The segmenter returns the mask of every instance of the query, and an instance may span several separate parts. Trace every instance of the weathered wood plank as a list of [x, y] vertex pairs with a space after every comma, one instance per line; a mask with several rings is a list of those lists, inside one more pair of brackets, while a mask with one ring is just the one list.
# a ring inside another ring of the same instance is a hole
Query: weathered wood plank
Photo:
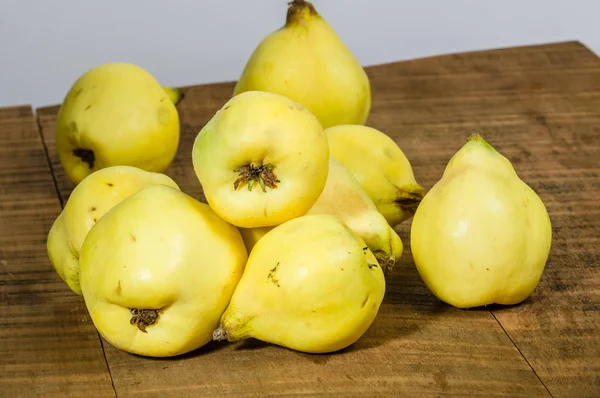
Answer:
[[98, 334], [89, 319], [83, 301], [69, 291], [53, 270], [46, 252], [46, 234], [61, 209], [35, 119], [30, 106], [0, 108], [0, 397], [45, 396], [85, 396], [93, 392], [94, 396], [115, 396]]
[[[174, 360], [149, 360], [128, 355], [107, 345], [106, 352], [118, 394], [173, 395], [200, 393], [217, 396], [309, 395], [384, 396], [453, 394], [491, 396], [548, 396], [548, 389], [554, 396], [595, 396], [600, 390], [597, 379], [599, 350], [598, 285], [598, 200], [598, 170], [600, 111], [600, 62], [596, 56], [577, 42], [443, 56], [367, 68], [373, 87], [373, 110], [368, 124], [389, 134], [409, 156], [419, 181], [429, 189], [440, 177], [447, 162], [472, 131], [478, 131], [513, 161], [518, 172], [545, 200], [554, 223], [555, 243], [540, 287], [528, 301], [516, 307], [463, 311], [443, 305], [431, 296], [416, 273], [410, 254], [409, 236], [410, 222], [397, 228], [407, 248], [403, 261], [390, 279], [385, 301], [375, 324], [357, 344], [341, 354], [310, 356], [263, 344], [212, 344], [193, 354]], [[168, 172], [186, 192], [202, 199], [200, 186], [191, 167], [191, 142], [202, 126], [231, 95], [232, 83], [187, 87], [185, 100], [179, 105], [184, 133], [179, 156]], [[40, 121], [54, 166], [59, 167], [52, 147], [56, 107], [40, 111]], [[58, 174], [61, 194], [66, 199], [71, 188]]]
[[[416, 175], [428, 189], [440, 178], [445, 164], [471, 132], [481, 132], [487, 140], [511, 160], [520, 176], [538, 192], [548, 208], [553, 224], [553, 244], [546, 270], [534, 295], [521, 305], [508, 308], [492, 307], [492, 312], [552, 394], [557, 397], [600, 397], [600, 222], [600, 203], [600, 59], [580, 43], [572, 42], [438, 57], [370, 68], [370, 74], [375, 84], [374, 113], [369, 122], [387, 132], [405, 149], [415, 168]], [[401, 228], [408, 232], [409, 224]]]

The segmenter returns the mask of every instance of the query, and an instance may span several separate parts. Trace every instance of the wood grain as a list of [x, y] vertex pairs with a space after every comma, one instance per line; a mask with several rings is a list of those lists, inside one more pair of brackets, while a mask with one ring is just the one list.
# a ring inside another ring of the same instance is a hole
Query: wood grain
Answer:
[[[183, 358], [164, 360], [141, 359], [105, 345], [108, 362], [118, 395], [182, 396], [193, 395], [218, 396], [425, 396], [448, 395], [483, 396], [600, 396], [599, 286], [598, 261], [599, 168], [600, 142], [600, 60], [581, 44], [572, 42], [434, 57], [367, 68], [373, 89], [373, 108], [368, 123], [392, 136], [412, 162], [417, 179], [428, 189], [439, 179], [449, 158], [463, 145], [470, 132], [478, 131], [512, 161], [520, 176], [538, 192], [548, 207], [553, 222], [554, 241], [547, 269], [537, 290], [531, 298], [519, 306], [462, 311], [440, 303], [426, 289], [415, 270], [410, 253], [409, 237], [410, 221], [397, 228], [407, 248], [403, 260], [389, 280], [385, 302], [374, 325], [358, 343], [344, 352], [332, 355], [310, 356], [253, 341], [239, 344], [212, 344]], [[167, 172], [184, 190], [203, 201], [201, 188], [191, 168], [191, 144], [198, 131], [232, 94], [233, 82], [185, 88], [185, 98], [179, 106], [184, 131], [178, 158]], [[63, 200], [67, 199], [71, 188], [58, 163], [52, 142], [57, 106], [39, 110], [39, 120]]]
[[0, 397], [51, 396], [84, 396], [93, 391], [95, 396], [115, 396], [98, 335], [89, 319], [83, 301], [70, 292], [54, 271], [47, 257], [45, 239], [50, 226], [61, 210], [34, 116], [29, 106], [0, 109], [0, 356]]
[[371, 68], [370, 75], [376, 85], [374, 111], [369, 123], [386, 131], [406, 150], [415, 168], [416, 177], [429, 189], [440, 177], [445, 163], [471, 132], [477, 131], [512, 161], [521, 178], [536, 190], [548, 208], [553, 225], [553, 245], [544, 275], [536, 292], [527, 302], [511, 308], [493, 307], [492, 312], [552, 394], [557, 397], [600, 397], [600, 237], [600, 200], [600, 59], [578, 42], [445, 56]]
[[[547, 392], [494, 319], [487, 311], [467, 313], [441, 306], [429, 296], [412, 270], [409, 256], [405, 257], [399, 273], [390, 281], [389, 293], [377, 321], [360, 342], [342, 354], [312, 356], [254, 342], [235, 344], [210, 344], [197, 352], [178, 359], [156, 360], [141, 358], [124, 353], [105, 343], [106, 354], [118, 396], [142, 395], [149, 396], [263, 396], [298, 395], [389, 396], [452, 393], [486, 396], [493, 390], [493, 394], [507, 396], [547, 396]], [[232, 83], [186, 88], [185, 99], [179, 106], [183, 129], [182, 144], [177, 158], [167, 173], [177, 181], [184, 191], [204, 201], [201, 188], [192, 170], [190, 154], [192, 142], [200, 128], [228, 98], [233, 87]], [[54, 167], [62, 196], [66, 201], [72, 187], [61, 170], [54, 150], [53, 131], [57, 107], [38, 110], [39, 119]], [[415, 295], [407, 295], [406, 289], [414, 290]], [[407, 270], [411, 275], [402, 275]]]

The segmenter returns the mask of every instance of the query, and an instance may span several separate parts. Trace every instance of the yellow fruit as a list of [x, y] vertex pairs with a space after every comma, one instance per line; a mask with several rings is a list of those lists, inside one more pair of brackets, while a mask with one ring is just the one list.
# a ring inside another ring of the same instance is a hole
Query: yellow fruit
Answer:
[[[373, 253], [385, 273], [390, 273], [397, 261], [401, 258], [403, 251], [403, 244], [397, 233], [390, 227], [385, 219], [377, 210], [375, 205], [352, 174], [337, 160], [330, 157], [328, 178], [324, 190], [317, 201], [306, 214], [329, 214], [337, 217], [362, 238]], [[240, 229], [249, 253], [257, 242], [274, 227], [244, 228]]]
[[389, 273], [400, 258], [403, 252], [403, 244], [397, 233], [390, 227], [385, 219], [377, 210], [376, 206], [349, 170], [334, 158], [330, 158], [329, 173], [326, 185], [320, 197], [307, 214], [328, 214], [336, 216], [361, 237], [377, 259], [385, 273]]
[[238, 230], [218, 217], [209, 206], [194, 199], [177, 189], [162, 184], [141, 190], [121, 202], [102, 218], [88, 234], [81, 251], [81, 285], [86, 305], [94, 324], [101, 335], [114, 346], [129, 353], [155, 357], [173, 356], [192, 351], [209, 342], [241, 276], [248, 255]]
[[324, 188], [327, 179], [329, 151], [327, 141], [320, 124], [313, 114], [295, 102], [281, 95], [265, 92], [251, 91], [239, 95], [229, 100], [200, 131], [194, 142], [192, 156], [194, 169], [208, 202], [218, 215], [230, 223], [243, 228], [248, 228], [277, 225], [295, 217], [305, 214], [316, 201]]
[[79, 249], [75, 254], [71, 247], [70, 240], [65, 227], [64, 216], [64, 212], [61, 212], [54, 222], [47, 236], [47, 252], [52, 265], [59, 276], [75, 294], [81, 295], [81, 290], [79, 284], [79, 259], [78, 261]]
[[369, 79], [361, 65], [331, 27], [317, 12], [311, 3], [301, 0], [295, 0], [290, 3], [285, 25], [267, 36], [262, 40], [249, 58], [234, 90], [234, 95], [250, 90], [268, 91], [284, 95], [307, 107], [319, 120], [324, 128], [340, 124], [364, 124], [369, 116], [371, 104], [371, 93]]
[[424, 189], [416, 182], [410, 162], [400, 148], [389, 136], [378, 130], [371, 127], [359, 125], [342, 125], [329, 128], [325, 130], [330, 149], [330, 155], [342, 163], [355, 177], [374, 202], [378, 210], [386, 219], [389, 225], [393, 227], [412, 217], [424, 194]]
[[93, 172], [74, 188], [63, 210], [52, 225], [47, 238], [47, 248], [49, 257], [53, 266], [58, 274], [74, 293], [81, 295], [81, 290], [79, 282], [79, 257], [82, 244], [89, 231], [101, 217], [128, 196], [144, 188], [154, 185], [165, 185], [178, 188], [177, 184], [169, 177], [164, 174], [149, 172], [130, 166], [112, 166]]
[[175, 157], [179, 142], [180, 128], [178, 112], [170, 98], [174, 92], [168, 92], [145, 70], [135, 65], [124, 63], [109, 63], [94, 67], [78, 78], [67, 94], [58, 114], [55, 137], [58, 156], [68, 178], [76, 185], [91, 172], [110, 166], [119, 165], [128, 165], [137, 167], [147, 171], [164, 172]]
[[251, 252], [243, 275], [221, 320], [220, 326], [213, 334], [215, 340], [228, 340], [232, 342], [252, 338], [300, 351], [311, 353], [322, 353], [340, 350], [356, 342], [371, 325], [378, 311], [385, 292], [384, 275], [375, 258], [362, 239], [336, 217], [329, 215], [306, 215], [286, 222], [272, 229], [258, 241]]
[[536, 193], [519, 178], [510, 161], [498, 152], [479, 135], [474, 134], [467, 142], [450, 160], [442, 177], [425, 196], [417, 210], [412, 222], [411, 247], [416, 267], [426, 285], [440, 300], [459, 308], [476, 307], [495, 303], [508, 305], [520, 303], [534, 291], [542, 274], [550, 250], [552, 233], [551, 224], [546, 208]]
[[239, 228], [241, 234], [248, 252], [250, 252], [258, 241], [269, 231], [275, 227], [273, 226], [266, 226], [268, 227], [245, 228]]
[[183, 99], [184, 95], [182, 91], [180, 89], [168, 87], [163, 87], [170, 101], [175, 105], [176, 105]]

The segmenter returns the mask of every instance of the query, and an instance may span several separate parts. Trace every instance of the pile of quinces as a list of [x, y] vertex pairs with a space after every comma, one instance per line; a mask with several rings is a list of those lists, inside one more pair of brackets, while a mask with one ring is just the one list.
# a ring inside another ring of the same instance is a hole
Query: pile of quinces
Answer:
[[144, 69], [127, 63], [104, 64], [89, 70], [74, 83], [61, 106], [56, 126], [56, 145], [61, 165], [75, 187], [48, 234], [48, 253], [55, 270], [73, 292], [82, 296], [97, 331], [115, 347], [134, 354], [160, 357], [184, 354], [215, 340], [239, 341], [252, 338], [307, 353], [334, 352], [354, 344], [374, 322], [386, 292], [386, 279], [392, 276], [405, 248], [394, 228], [412, 217], [411, 236], [412, 257], [425, 284], [440, 300], [460, 308], [521, 302], [534, 291], [545, 265], [551, 241], [550, 219], [540, 198], [517, 175], [510, 162], [475, 133], [450, 160], [443, 176], [427, 193], [416, 181], [410, 162], [396, 143], [387, 134], [366, 125], [371, 106], [371, 90], [366, 72], [310, 3], [297, 0], [290, 3], [285, 25], [264, 39], [252, 54], [230, 98], [198, 132], [190, 154], [184, 156], [202, 189], [206, 202], [190, 196], [166, 172], [179, 150], [180, 126], [177, 104], [182, 100], [182, 91], [162, 86]]

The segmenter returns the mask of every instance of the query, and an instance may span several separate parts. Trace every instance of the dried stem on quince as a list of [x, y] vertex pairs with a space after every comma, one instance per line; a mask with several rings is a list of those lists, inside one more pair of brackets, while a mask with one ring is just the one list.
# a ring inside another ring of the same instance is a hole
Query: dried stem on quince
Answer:
[[138, 329], [143, 332], [147, 334], [146, 327], [156, 323], [159, 314], [158, 310], [152, 309], [141, 309], [132, 308], [130, 311], [132, 315], [130, 322], [131, 325], [137, 325]]
[[277, 178], [273, 171], [275, 165], [268, 164], [257, 166], [250, 164], [241, 167], [233, 171], [239, 174], [239, 178], [234, 181], [234, 190], [237, 190], [242, 184], [247, 183], [250, 192], [257, 180], [263, 192], [266, 192], [266, 186], [273, 189], [278, 188], [276, 184], [280, 182]]

